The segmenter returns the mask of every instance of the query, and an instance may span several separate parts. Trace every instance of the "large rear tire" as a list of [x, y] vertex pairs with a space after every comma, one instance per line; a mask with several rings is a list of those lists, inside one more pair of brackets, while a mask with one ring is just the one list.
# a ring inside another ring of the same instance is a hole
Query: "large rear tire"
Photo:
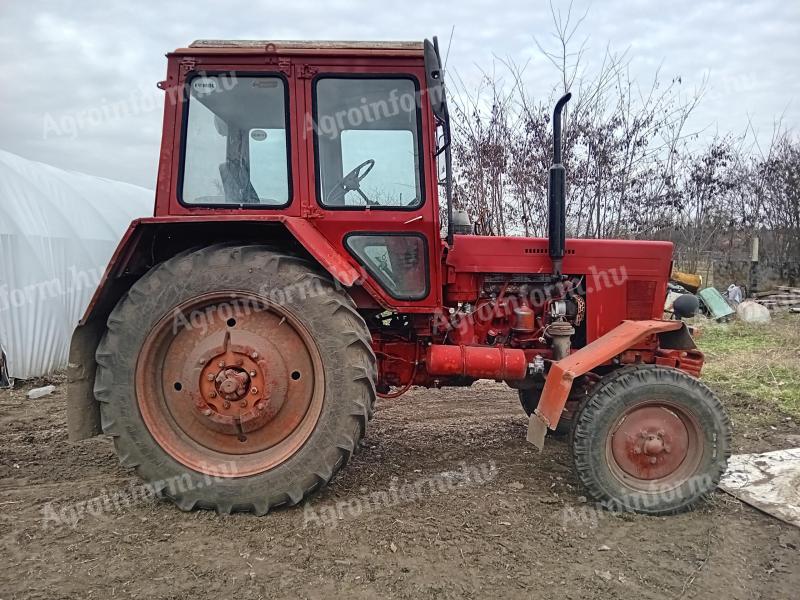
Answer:
[[572, 440], [572, 450], [577, 474], [591, 496], [607, 508], [653, 515], [666, 515], [688, 510], [715, 489], [726, 468], [730, 450], [730, 422], [716, 395], [700, 381], [677, 369], [647, 365], [623, 368], [603, 378], [577, 415]]
[[112, 436], [122, 464], [136, 469], [158, 494], [171, 498], [181, 509], [205, 508], [224, 513], [244, 510], [264, 515], [273, 506], [297, 504], [308, 494], [326, 484], [349, 459], [364, 433], [375, 399], [375, 359], [366, 325], [350, 298], [307, 261], [260, 246], [223, 244], [183, 253], [155, 267], [133, 285], [108, 318], [108, 329], [98, 348], [95, 396], [100, 403], [103, 431]]

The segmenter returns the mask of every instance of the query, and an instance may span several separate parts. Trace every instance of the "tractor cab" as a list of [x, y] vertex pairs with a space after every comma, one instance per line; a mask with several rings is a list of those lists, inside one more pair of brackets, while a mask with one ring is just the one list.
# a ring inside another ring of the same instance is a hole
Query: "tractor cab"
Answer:
[[442, 302], [441, 287], [432, 284], [440, 273], [441, 251], [436, 153], [449, 154], [449, 143], [437, 149], [436, 128], [446, 123], [436, 117], [428, 93], [431, 71], [439, 73], [438, 57], [431, 43], [401, 42], [254, 42], [202, 40], [168, 55], [168, 78], [158, 85], [168, 91], [155, 217], [230, 217], [265, 224], [293, 223], [292, 219], [309, 220], [322, 239], [311, 251], [317, 258], [344, 255], [365, 283], [362, 301], [385, 307], [399, 305], [412, 310], [429, 311]]

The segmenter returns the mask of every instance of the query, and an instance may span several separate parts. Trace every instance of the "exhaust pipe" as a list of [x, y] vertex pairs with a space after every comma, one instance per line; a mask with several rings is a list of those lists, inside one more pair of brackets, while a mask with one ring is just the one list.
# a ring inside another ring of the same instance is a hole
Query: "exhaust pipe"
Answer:
[[548, 203], [548, 219], [549, 255], [552, 261], [554, 274], [558, 276], [562, 275], [562, 265], [565, 252], [565, 223], [566, 219], [565, 202], [565, 169], [562, 162], [561, 134], [562, 136], [561, 116], [563, 108], [571, 98], [571, 93], [566, 93], [556, 104], [553, 115], [553, 163], [549, 172]]

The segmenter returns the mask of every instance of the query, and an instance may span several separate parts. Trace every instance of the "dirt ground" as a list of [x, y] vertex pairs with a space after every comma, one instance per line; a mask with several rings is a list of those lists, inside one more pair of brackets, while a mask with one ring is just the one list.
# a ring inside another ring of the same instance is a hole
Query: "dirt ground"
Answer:
[[[139, 483], [132, 473], [120, 467], [109, 439], [97, 438], [74, 444], [67, 442], [63, 378], [56, 378], [57, 392], [43, 399], [27, 400], [28, 384], [0, 394], [0, 537], [4, 564], [0, 574], [0, 598], [328, 598], [332, 597], [483, 598], [490, 594], [524, 598], [790, 598], [800, 590], [800, 532], [720, 492], [695, 512], [662, 519], [594, 510], [572, 473], [566, 442], [552, 438], [541, 455], [525, 442], [526, 419], [513, 392], [500, 384], [482, 383], [465, 390], [414, 390], [399, 400], [381, 402], [363, 446], [349, 466], [305, 508], [280, 509], [263, 518], [246, 515], [219, 516], [208, 512], [182, 513], [168, 503], [134, 496]], [[776, 408], [761, 407], [758, 422], [737, 416], [753, 410], [752, 401], [732, 395], [725, 397], [736, 428], [734, 452], [751, 452], [800, 446], [800, 426]], [[374, 491], [386, 492], [381, 503], [358, 501]], [[129, 501], [103, 504], [91, 499], [115, 496]], [[446, 485], [415, 485], [424, 481], [450, 482]]]

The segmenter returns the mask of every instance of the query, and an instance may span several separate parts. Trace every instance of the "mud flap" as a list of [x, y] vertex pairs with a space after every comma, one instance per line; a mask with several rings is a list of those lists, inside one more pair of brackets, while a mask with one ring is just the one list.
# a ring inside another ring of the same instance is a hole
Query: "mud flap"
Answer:
[[542, 452], [547, 431], [547, 424], [541, 416], [539, 416], [536, 411], [530, 414], [526, 440], [533, 445], [540, 451]]
[[99, 405], [94, 396], [93, 390], [97, 365], [95, 359], [95, 352], [105, 325], [96, 321], [91, 321], [86, 324], [77, 326], [71, 341], [68, 368], [67, 403], [67, 419], [68, 437], [71, 442], [89, 438], [102, 433]]

